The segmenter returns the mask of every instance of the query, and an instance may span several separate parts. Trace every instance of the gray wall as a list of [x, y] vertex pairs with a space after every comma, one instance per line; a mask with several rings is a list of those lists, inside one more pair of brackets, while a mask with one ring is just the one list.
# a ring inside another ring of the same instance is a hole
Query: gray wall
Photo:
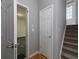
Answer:
[[[38, 43], [38, 1], [36, 0], [19, 0], [17, 1], [29, 7], [29, 33], [30, 31], [29, 36], [29, 40], [30, 50], [29, 48], [30, 52], [29, 51], [30, 54], [30, 55], [36, 51], [38, 51], [39, 44]], [[34, 25], [34, 27], [35, 31], [33, 33], [32, 29], [32, 25]]]
[[40, 0], [39, 3], [39, 11], [47, 6], [51, 4], [54, 4], [54, 18], [53, 22], [54, 20], [53, 27], [54, 27], [53, 30], [53, 57], [54, 55], [53, 59], [59, 59], [61, 47], [64, 35], [64, 31], [66, 23], [66, 7], [65, 0]]
[[55, 0], [38, 0], [39, 7], [39, 11], [40, 10], [46, 7], [47, 6], [52, 4], [52, 2], [53, 4]]
[[8, 56], [4, 53], [7, 53], [6, 48], [6, 43], [5, 45], [6, 41], [6, 28], [5, 24], [6, 26], [6, 21], [5, 17], [6, 15], [5, 11], [6, 7], [6, 3], [5, 0], [3, 0], [3, 2], [1, 4], [1, 59], [4, 59]]
[[75, 16], [76, 24], [78, 24], [78, 0], [74, 0], [75, 8], [74, 7], [75, 11]]
[[[64, 34], [66, 22], [66, 4], [65, 0], [56, 0], [55, 5], [56, 9], [55, 7], [56, 13], [56, 20], [55, 18], [56, 22], [55, 20], [56, 24], [55, 22], [56, 28], [54, 29], [55, 33], [55, 37], [54, 42], [55, 40], [54, 44], [55, 48], [54, 47], [54, 51], [55, 49], [54, 54], [55, 52], [54, 56], [55, 54], [54, 59], [59, 59], [61, 47], [62, 46], [62, 42], [64, 38]], [[58, 57], [57, 58], [57, 56], [58, 56]]]

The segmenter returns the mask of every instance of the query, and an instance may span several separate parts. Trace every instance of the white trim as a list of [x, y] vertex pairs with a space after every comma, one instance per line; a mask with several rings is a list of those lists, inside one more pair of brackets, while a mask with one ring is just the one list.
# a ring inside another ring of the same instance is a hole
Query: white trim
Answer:
[[40, 51], [37, 51], [35, 52], [28, 57], [30, 58], [40, 53], [38, 52]]
[[26, 8], [27, 8], [28, 12], [29, 11], [29, 7], [21, 3], [17, 2], [17, 4], [22, 6]]
[[[27, 36], [27, 59], [29, 59], [29, 7], [21, 3], [17, 2], [17, 5], [23, 6], [24, 8], [26, 8], [28, 12], [27, 14], [27, 32], [28, 32], [27, 34], [28, 34], [28, 36]], [[17, 22], [17, 20], [15, 21], [16, 24], [15, 25], [17, 24], [16, 22]], [[17, 34], [16, 32], [15, 34]], [[17, 19], [17, 17], [16, 18]], [[16, 37], [16, 38], [18, 38]], [[16, 28], [17, 28], [17, 27]], [[17, 29], [16, 30], [17, 30]]]
[[[17, 3], [16, 2], [18, 1], [14, 0], [13, 4], [14, 2], [14, 47], [16, 43], [17, 45], [17, 25], [16, 27], [17, 24], [17, 20], [16, 22], [17, 18], [17, 15], [16, 17], [17, 11]], [[14, 48], [14, 59], [17, 59], [17, 55], [16, 57], [17, 53], [17, 48]]]
[[66, 24], [65, 26], [64, 33], [62, 42], [59, 55], [59, 59], [61, 59], [62, 50], [63, 46], [64, 40], [66, 29]]

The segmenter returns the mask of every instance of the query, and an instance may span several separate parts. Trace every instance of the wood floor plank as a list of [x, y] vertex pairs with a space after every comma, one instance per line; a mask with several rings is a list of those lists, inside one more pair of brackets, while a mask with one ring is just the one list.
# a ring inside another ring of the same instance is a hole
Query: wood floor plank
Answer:
[[29, 59], [49, 59], [44, 56], [40, 54], [38, 54]]

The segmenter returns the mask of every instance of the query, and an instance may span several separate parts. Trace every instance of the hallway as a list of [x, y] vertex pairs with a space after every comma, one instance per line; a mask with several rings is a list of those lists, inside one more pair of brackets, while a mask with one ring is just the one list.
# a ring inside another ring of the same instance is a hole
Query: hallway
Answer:
[[[77, 0], [6, 0], [8, 1], [4, 0], [1, 3], [1, 19], [2, 17], [1, 22], [2, 23], [1, 26], [1, 57], [2, 57], [1, 59], [33, 59], [61, 59], [59, 58], [66, 59], [78, 59], [73, 57], [75, 54], [77, 58], [78, 57], [77, 54], [78, 52], [77, 47], [78, 49], [78, 44], [75, 43], [78, 43], [78, 39], [77, 38], [78, 34], [78, 30], [76, 30], [78, 27], [75, 29], [69, 28], [66, 30], [67, 27], [65, 26], [76, 25], [78, 24], [77, 13]], [[62, 57], [64, 56], [65, 58]]]

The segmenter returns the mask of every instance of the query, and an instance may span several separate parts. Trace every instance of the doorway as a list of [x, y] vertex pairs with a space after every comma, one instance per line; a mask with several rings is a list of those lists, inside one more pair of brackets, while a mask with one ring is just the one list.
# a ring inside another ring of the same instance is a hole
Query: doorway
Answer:
[[28, 52], [29, 48], [28, 43], [29, 42], [28, 37], [28, 12], [27, 8], [23, 6], [23, 5], [18, 3], [17, 6], [17, 59], [27, 59], [28, 58], [29, 50]]
[[51, 5], [45, 8], [40, 11], [40, 53], [49, 59], [53, 59], [53, 7], [54, 9], [53, 5]]

